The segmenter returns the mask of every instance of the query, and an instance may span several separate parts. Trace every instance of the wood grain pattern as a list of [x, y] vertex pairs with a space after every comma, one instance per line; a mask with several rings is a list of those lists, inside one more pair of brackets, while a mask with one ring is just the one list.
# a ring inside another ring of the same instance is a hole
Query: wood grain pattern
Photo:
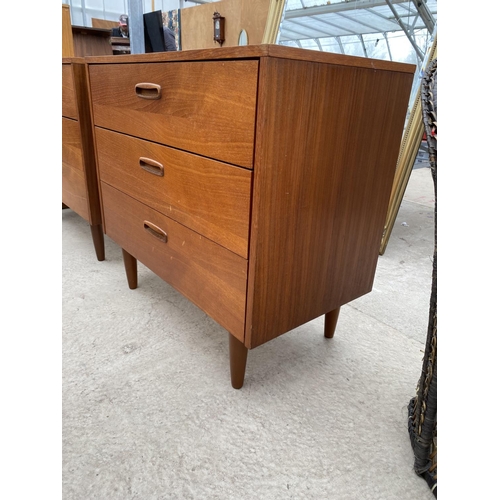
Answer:
[[111, 35], [111, 30], [79, 26], [72, 26], [73, 41], [74, 47], [74, 56], [79, 57], [109, 55], [113, 54], [109, 39]]
[[[141, 262], [183, 294], [241, 341], [244, 336], [245, 301], [246, 289], [247, 261], [242, 258], [123, 193], [103, 182], [101, 187], [105, 224], [105, 233], [126, 251]], [[167, 233], [167, 242], [163, 243], [144, 230], [144, 220], [151, 222]]]
[[131, 290], [136, 289], [138, 284], [137, 259], [122, 248], [122, 254], [128, 285]]
[[78, 119], [78, 115], [76, 99], [74, 78], [71, 63], [62, 63], [62, 115], [69, 118]]
[[324, 325], [324, 338], [333, 338], [338, 320], [340, 312], [340, 308], [339, 308], [325, 314]]
[[103, 228], [101, 224], [96, 224], [94, 225], [90, 225], [91, 234], [96, 254], [97, 260], [101, 261], [105, 260], [105, 249]]
[[71, 26], [71, 21], [70, 6], [66, 4], [62, 4], [62, 57], [74, 57], [74, 48], [72, 31]]
[[89, 210], [85, 179], [83, 171], [72, 168], [69, 165], [62, 163], [62, 202], [87, 221], [89, 220]]
[[62, 117], [62, 163], [66, 166], [81, 171], [83, 175], [84, 168], [84, 164], [80, 130], [80, 126], [77, 120], [70, 119]]
[[[128, 274], [134, 274], [134, 258], [141, 261], [230, 332], [230, 360], [233, 388], [243, 385], [247, 349], [254, 348], [325, 313], [325, 336], [332, 337], [340, 307], [371, 290], [415, 66], [271, 45], [250, 46], [88, 59], [98, 152], [106, 234], [125, 250]], [[161, 85], [161, 97], [158, 101], [135, 96], [135, 84], [141, 81]], [[155, 175], [137, 168], [137, 156], [148, 158], [147, 165]], [[248, 261], [243, 250], [248, 242]]]
[[92, 18], [91, 20], [93, 28], [97, 28], [110, 30], [114, 28], [119, 26], [119, 22], [117, 21], [113, 21], [96, 18]]
[[90, 225], [101, 225], [102, 221], [99, 192], [93, 133], [93, 123], [91, 113], [91, 97], [88, 86], [88, 67], [81, 58], [79, 60], [72, 63], [75, 86], [75, 93], [78, 111], [78, 120], [80, 127], [80, 131], [84, 163], [84, 170], [87, 189], [87, 194], [89, 205], [89, 220]]
[[[132, 68], [128, 65], [90, 65], [90, 76], [92, 88], [94, 121], [97, 126], [117, 131], [244, 167], [251, 168], [253, 163], [254, 127], [258, 61], [235, 61], [217, 62], [188, 62], [181, 64], [135, 64]], [[152, 100], [141, 98], [136, 95], [135, 86], [142, 81], [161, 85], [161, 100]]]
[[248, 350], [243, 343], [236, 339], [233, 335], [229, 334], [229, 347], [230, 367], [231, 383], [233, 388], [239, 389], [243, 386], [245, 374]]
[[[248, 256], [248, 240], [250, 213], [251, 171], [184, 152], [96, 127], [96, 140], [101, 180], [115, 187], [129, 195], [245, 258]], [[139, 160], [142, 156], [163, 165], [163, 176], [156, 176], [142, 169]]]
[[182, 28], [181, 33], [183, 50], [202, 49], [212, 49], [219, 46], [213, 39], [213, 25], [212, 18], [216, 9], [226, 20], [225, 41], [223, 47], [238, 46], [239, 36], [241, 29], [246, 29], [250, 43], [260, 44], [262, 40], [268, 13], [270, 0], [219, 0], [215, 8], [209, 4], [199, 5], [194, 8], [182, 9]]
[[87, 67], [82, 58], [63, 58], [62, 71], [62, 91], [63, 103], [62, 110], [63, 114], [62, 121], [62, 200], [64, 204], [71, 208], [82, 217], [89, 222], [96, 255], [99, 261], [104, 260], [104, 244], [102, 222], [93, 137], [93, 126], [90, 107], [90, 95], [88, 90]]
[[271, 44], [262, 44], [233, 47], [219, 47], [211, 49], [198, 49], [156, 53], [140, 55], [122, 55], [119, 60], [113, 56], [91, 57], [85, 58], [89, 64], [116, 64], [145, 62], [149, 63], [164, 62], [199, 61], [221, 61], [230, 59], [249, 58], [254, 58], [258, 59], [268, 57], [301, 61], [306, 61], [377, 70], [406, 73], [414, 75], [416, 66], [410, 64], [339, 54], [283, 46]]
[[388, 203], [412, 79], [412, 75], [407, 73], [375, 71], [370, 69], [269, 58], [261, 61], [256, 146], [254, 192], [251, 229], [248, 306], [245, 345], [252, 348], [319, 316], [333, 310], [371, 290], [378, 256], [378, 248]]
[[134, 54], [121, 56], [119, 61], [116, 57], [105, 56], [99, 57], [90, 57], [86, 58], [88, 63], [94, 65], [124, 64], [131, 63], [136, 64], [141, 62], [146, 63], [173, 62], [214, 61], [221, 61], [234, 60], [243, 57], [257, 59], [263, 56], [267, 56], [269, 51], [268, 46], [262, 45], [251, 45], [243, 47], [219, 47], [217, 42], [217, 46], [211, 49], [198, 49], [175, 51], [151, 53], [138, 55]]

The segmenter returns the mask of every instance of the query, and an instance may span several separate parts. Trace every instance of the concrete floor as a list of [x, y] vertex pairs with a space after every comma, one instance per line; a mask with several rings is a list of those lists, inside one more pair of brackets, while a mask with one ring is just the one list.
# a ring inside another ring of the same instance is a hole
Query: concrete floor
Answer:
[[105, 236], [106, 262], [96, 261], [88, 224], [70, 209], [62, 212], [63, 317], [62, 442], [63, 446], [62, 489], [64, 500], [180, 499], [220, 500], [339, 499], [429, 500], [434, 498], [425, 481], [413, 472], [413, 456], [407, 430], [407, 405], [415, 390], [421, 368], [427, 325], [430, 294], [434, 222], [433, 184], [429, 167], [414, 168], [385, 254], [380, 256], [373, 291], [342, 308], [333, 341], [324, 338], [322, 317], [249, 352], [245, 383], [240, 391], [232, 389], [229, 381], [228, 340], [226, 331], [139, 263], [139, 288], [128, 290], [119, 246]]

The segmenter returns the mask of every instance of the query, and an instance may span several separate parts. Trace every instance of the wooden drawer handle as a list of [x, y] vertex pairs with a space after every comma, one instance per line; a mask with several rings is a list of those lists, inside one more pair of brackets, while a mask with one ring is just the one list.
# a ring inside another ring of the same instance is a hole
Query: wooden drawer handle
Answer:
[[152, 174], [163, 177], [164, 175], [164, 168], [162, 164], [151, 159], [144, 157], [139, 157], [139, 163], [140, 167], [146, 171]]
[[165, 243], [167, 242], [167, 233], [160, 228], [154, 224], [150, 222], [145, 220], [143, 224], [144, 224], [144, 229], [150, 234], [161, 241]]
[[135, 91], [137, 96], [146, 99], [160, 99], [161, 95], [161, 86], [156, 84], [143, 82], [144, 83], [139, 83], [135, 85]]

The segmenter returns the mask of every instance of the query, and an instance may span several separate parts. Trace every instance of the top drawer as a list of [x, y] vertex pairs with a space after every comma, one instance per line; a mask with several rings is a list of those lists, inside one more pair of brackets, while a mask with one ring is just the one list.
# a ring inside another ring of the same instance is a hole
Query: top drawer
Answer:
[[62, 115], [69, 118], [78, 119], [76, 99], [74, 81], [73, 73], [71, 64], [62, 64]]
[[155, 63], [91, 64], [89, 68], [95, 125], [114, 130], [244, 167], [252, 168], [257, 85], [258, 61], [254, 60], [236, 61], [163, 62]]

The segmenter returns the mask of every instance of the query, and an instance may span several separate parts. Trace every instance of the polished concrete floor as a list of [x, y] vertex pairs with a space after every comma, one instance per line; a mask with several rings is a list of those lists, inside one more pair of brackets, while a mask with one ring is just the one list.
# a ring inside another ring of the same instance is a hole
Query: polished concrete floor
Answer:
[[63, 317], [62, 440], [62, 490], [64, 500], [192, 499], [211, 500], [347, 499], [420, 500], [434, 498], [425, 481], [414, 473], [412, 452], [407, 431], [407, 404], [414, 395], [421, 368], [428, 318], [433, 248], [434, 214], [433, 184], [429, 167], [420, 163], [413, 170], [387, 249], [380, 258], [372, 292], [342, 307], [334, 340], [324, 339], [322, 317], [249, 352], [245, 382], [241, 391], [230, 388], [227, 332], [139, 263], [139, 287], [132, 291], [127, 286], [120, 248], [105, 236], [106, 261], [96, 261], [88, 224], [69, 209], [62, 212]]

